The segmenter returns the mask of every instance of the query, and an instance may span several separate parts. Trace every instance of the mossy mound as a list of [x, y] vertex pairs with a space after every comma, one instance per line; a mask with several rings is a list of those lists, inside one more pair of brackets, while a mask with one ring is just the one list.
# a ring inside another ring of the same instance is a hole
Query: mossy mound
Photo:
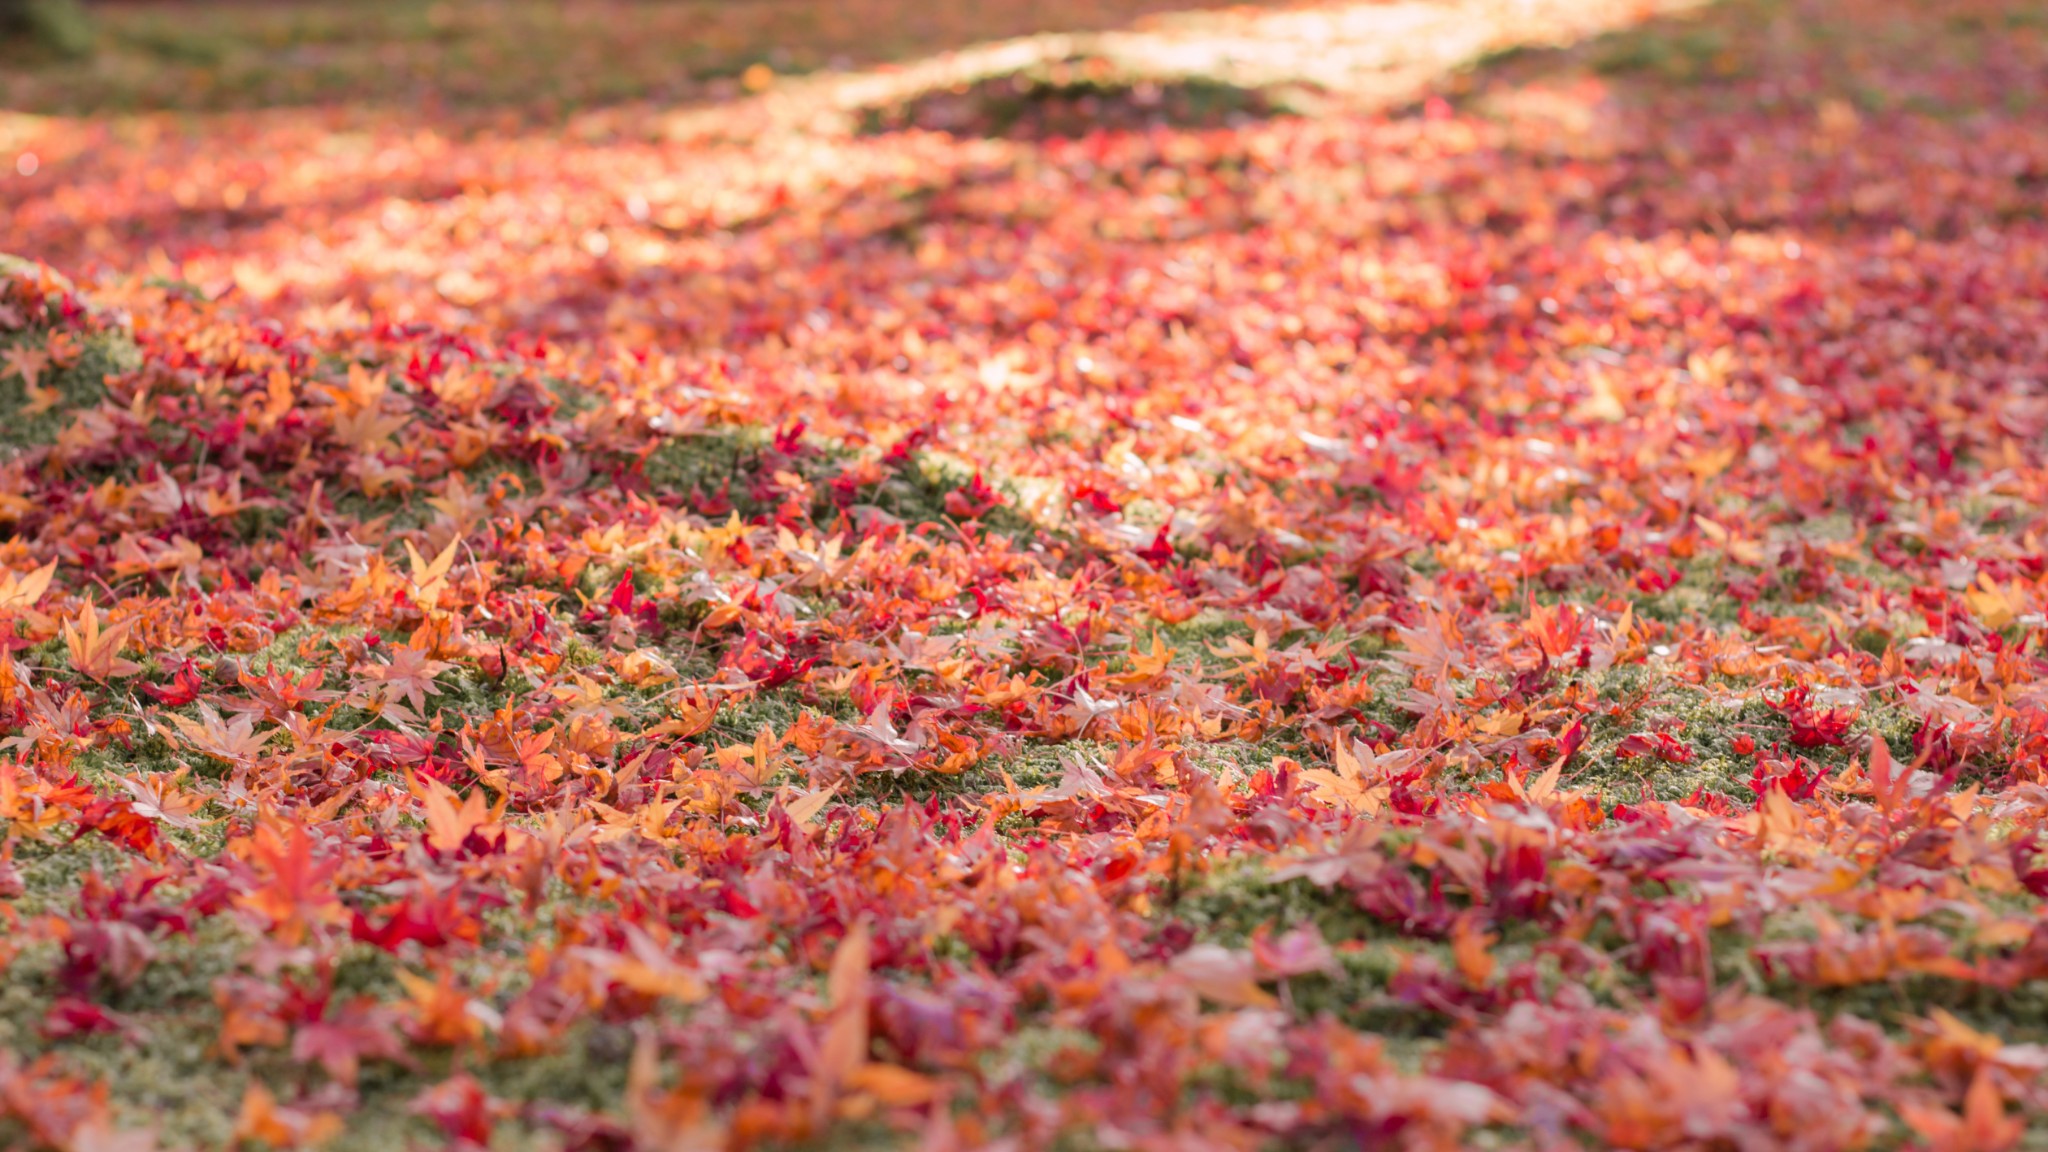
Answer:
[[0, 253], [0, 453], [51, 444], [78, 411], [96, 405], [106, 396], [105, 378], [139, 367], [141, 356], [126, 323], [91, 304], [66, 277], [39, 263]]

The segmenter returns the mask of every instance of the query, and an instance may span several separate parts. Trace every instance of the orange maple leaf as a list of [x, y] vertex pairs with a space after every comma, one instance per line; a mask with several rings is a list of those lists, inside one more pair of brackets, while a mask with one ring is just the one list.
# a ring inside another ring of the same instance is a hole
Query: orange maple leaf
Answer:
[[348, 915], [331, 883], [339, 862], [315, 857], [313, 837], [302, 827], [266, 818], [259, 822], [252, 836], [232, 842], [229, 849], [243, 854], [265, 879], [260, 885], [239, 896], [236, 903], [268, 918], [278, 939], [288, 945], [297, 945], [310, 927], [344, 921]]
[[75, 619], [65, 621], [61, 629], [72, 667], [93, 680], [103, 683], [113, 678], [134, 675], [142, 670], [142, 665], [120, 658], [119, 653], [136, 623], [132, 617], [102, 631], [97, 608], [88, 603]]
[[27, 573], [18, 573], [10, 571], [0, 575], [0, 609], [32, 607], [48, 588], [56, 571], [56, 562], [52, 561], [42, 567]]
[[436, 850], [443, 853], [455, 852], [473, 833], [489, 833], [503, 812], [508, 799], [502, 796], [495, 807], [487, 807], [481, 791], [472, 791], [466, 796], [460, 796], [446, 784], [431, 777], [419, 778], [408, 769], [405, 773], [408, 789], [424, 805], [422, 815], [427, 827], [428, 843]]

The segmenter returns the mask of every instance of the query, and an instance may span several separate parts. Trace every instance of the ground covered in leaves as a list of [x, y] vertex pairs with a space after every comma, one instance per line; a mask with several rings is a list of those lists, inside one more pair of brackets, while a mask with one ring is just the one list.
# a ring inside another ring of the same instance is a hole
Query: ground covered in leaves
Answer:
[[[323, 68], [285, 69], [174, 4], [107, 10], [99, 62], [11, 71], [1, 152], [0, 345], [0, 1144], [10, 1148], [1496, 1148], [1997, 1149], [2048, 1145], [2048, 110], [2048, 7], [2019, 1], [1733, 0], [1713, 8], [1476, 0], [1160, 14], [1163, 4], [1068, 5], [982, 29], [797, 3], [572, 6], [552, 59], [516, 31], [539, 7], [436, 4], [416, 27], [382, 9], [224, 25]], [[641, 21], [691, 21], [718, 58], [666, 67]], [[618, 59], [611, 87], [568, 61]]]

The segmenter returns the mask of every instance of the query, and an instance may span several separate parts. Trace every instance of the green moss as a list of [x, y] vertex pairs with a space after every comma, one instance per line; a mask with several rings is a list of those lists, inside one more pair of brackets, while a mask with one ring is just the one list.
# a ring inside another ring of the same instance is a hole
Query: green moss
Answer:
[[732, 501], [743, 517], [759, 514], [763, 509], [747, 510], [744, 490], [748, 464], [770, 445], [766, 432], [758, 427], [735, 428], [667, 438], [644, 461], [643, 475], [656, 495], [686, 498], [715, 495], [730, 488]]
[[94, 836], [69, 843], [69, 832], [53, 832], [42, 838], [32, 839], [15, 836], [6, 841], [13, 846], [14, 863], [25, 887], [25, 894], [13, 901], [15, 909], [25, 916], [60, 913], [71, 907], [84, 875], [96, 871], [109, 875], [118, 873], [132, 858], [119, 848]]
[[1276, 931], [1303, 924], [1313, 924], [1329, 942], [1392, 940], [1400, 933], [1360, 909], [1350, 891], [1337, 887], [1322, 888], [1301, 877], [1275, 882], [1267, 865], [1232, 862], [1190, 880], [1165, 912], [1192, 930], [1198, 939], [1234, 947], [1243, 945], [1261, 925]]
[[1726, 593], [1726, 580], [1740, 572], [1724, 568], [1716, 558], [1693, 560], [1679, 566], [1681, 574], [1680, 582], [1658, 594], [1644, 596], [1635, 601], [1638, 613], [1647, 619], [1668, 623], [1695, 621], [1723, 628], [1736, 625], [1741, 604]]
[[[1795, 744], [1789, 720], [1766, 701], [1765, 692], [1775, 697], [1780, 689], [1740, 684], [1689, 685], [1662, 677], [1645, 664], [1614, 667], [1599, 676], [1596, 689], [1603, 700], [1625, 705], [1618, 716], [1599, 711], [1587, 715], [1587, 740], [1567, 770], [1566, 781], [1576, 787], [1593, 788], [1608, 802], [1634, 800], [1645, 783], [1659, 800], [1680, 800], [1700, 789], [1738, 797], [1750, 797], [1749, 784], [1759, 753], [1799, 759], [1831, 775], [1865, 756], [1869, 737], [1880, 736], [1899, 752], [1909, 747], [1920, 720], [1896, 703], [1870, 702], [1859, 708], [1842, 745], [1803, 747]], [[1615, 751], [1631, 733], [1667, 732], [1693, 753], [1689, 763], [1672, 763], [1647, 754], [1623, 760]], [[1749, 740], [1751, 751], [1738, 751], [1738, 741]]]
[[429, 710], [444, 710], [466, 717], [489, 717], [531, 694], [535, 686], [517, 671], [509, 673], [502, 679], [493, 679], [472, 668], [465, 667], [442, 675], [435, 681], [442, 693], [429, 699]]
[[1080, 1029], [1033, 1022], [1024, 1024], [1005, 1038], [1001, 1044], [980, 1054], [978, 1058], [984, 1078], [996, 1084], [1038, 1073], [1069, 1052], [1091, 1057], [1100, 1051], [1100, 1041], [1091, 1033]]
[[819, 712], [842, 719], [852, 719], [851, 710], [818, 709], [805, 699], [806, 693], [800, 685], [789, 684], [764, 692], [753, 692], [726, 696], [719, 706], [711, 727], [702, 739], [707, 743], [738, 743], [752, 741], [764, 725], [780, 736], [807, 712]]
[[1191, 743], [1183, 746], [1183, 752], [1194, 767], [1218, 776], [1234, 776], [1238, 781], [1271, 767], [1275, 759], [1282, 756], [1302, 756], [1308, 753], [1308, 747], [1292, 729], [1281, 729], [1269, 733], [1257, 742], [1233, 739], [1206, 743]]
[[[2039, 981], [2023, 982], [2008, 990], [1938, 975], [1902, 972], [1864, 984], [1824, 987], [1805, 984], [1759, 960], [1759, 954], [1777, 946], [1822, 944], [1822, 938], [1810, 908], [1799, 904], [1765, 915], [1760, 922], [1738, 920], [1711, 933], [1710, 946], [1718, 986], [1747, 988], [1749, 992], [1812, 1011], [1824, 1021], [1846, 1014], [1877, 1023], [1900, 1040], [1908, 1039], [1933, 1010], [1941, 1009], [2008, 1044], [2048, 1042], [2048, 986]], [[1916, 929], [1930, 929], [1947, 938], [1952, 954], [1967, 962], [2004, 948], [1979, 949], [1968, 941], [1976, 919], [1957, 911], [1941, 910], [1915, 923]], [[1845, 931], [1873, 931], [1878, 923], [1837, 909], [1834, 920]], [[2035, 902], [2015, 896], [2002, 911], [2009, 916], [2025, 916], [2037, 911]]]
[[2048, 987], [2037, 981], [2022, 983], [2011, 989], [1997, 989], [1972, 981], [1955, 980], [1931, 975], [1901, 974], [1885, 980], [1850, 986], [1818, 988], [1787, 980], [1765, 980], [1750, 963], [1729, 963], [1728, 977], [1745, 979], [1760, 992], [1790, 1006], [1812, 1010], [1823, 1022], [1845, 1014], [1877, 1023], [1900, 1040], [1914, 1035], [1914, 1027], [1937, 1009], [1950, 1013], [1971, 1027], [1999, 1038], [2005, 1044], [2048, 1044]]
[[[17, 956], [0, 982], [0, 1047], [28, 1059], [53, 1054], [63, 1072], [102, 1081], [112, 1088], [116, 1122], [133, 1127], [153, 1127], [169, 1139], [215, 1147], [224, 1145], [248, 1073], [223, 1065], [211, 1047], [219, 1032], [219, 1016], [213, 1000], [212, 980], [234, 969], [248, 939], [224, 920], [202, 923], [191, 938], [157, 939], [153, 959], [130, 986], [96, 988], [99, 1002], [132, 1026], [121, 1033], [98, 1033], [51, 1040], [40, 1029], [49, 1007], [64, 993], [56, 978], [62, 952], [53, 944], [34, 944]], [[63, 857], [87, 856], [74, 845]]]
[[1180, 650], [1184, 654], [1211, 661], [1216, 659], [1208, 650], [1214, 646], [1220, 646], [1233, 637], [1250, 640], [1254, 630], [1238, 617], [1213, 609], [1203, 609], [1194, 616], [1178, 623], [1157, 625], [1156, 631], [1168, 646]]
[[[1157, 900], [1162, 926], [1171, 922], [1192, 933], [1196, 941], [1242, 949], [1260, 927], [1277, 933], [1302, 925], [1312, 925], [1332, 947], [1337, 970], [1291, 977], [1279, 984], [1282, 1002], [1301, 1020], [1325, 1014], [1375, 1034], [1417, 1057], [1449, 1026], [1449, 1020], [1436, 1010], [1404, 1000], [1389, 990], [1403, 970], [1425, 956], [1443, 969], [1455, 970], [1448, 944], [1405, 938], [1399, 929], [1361, 911], [1351, 893], [1342, 887], [1320, 888], [1302, 877], [1275, 882], [1265, 866], [1233, 863], [1193, 879], [1178, 898]], [[1532, 943], [1519, 939], [1496, 946], [1496, 955], [1507, 962], [1528, 956]]]
[[624, 1096], [627, 1068], [634, 1041], [631, 1031], [624, 1026], [587, 1020], [571, 1028], [554, 1051], [525, 1059], [491, 1061], [475, 1069], [475, 1073], [493, 1095], [515, 1101], [548, 1101], [596, 1111], [617, 1111]]
[[[811, 501], [804, 510], [819, 527], [836, 528], [843, 513], [836, 501], [843, 498], [857, 521], [863, 509], [872, 510], [914, 529], [923, 524], [951, 524], [957, 519], [944, 507], [947, 495], [972, 483], [973, 472], [933, 452], [917, 451], [908, 460], [884, 468], [881, 480], [838, 496], [834, 483], [859, 454], [843, 444], [807, 442], [802, 452], [791, 455], [776, 449], [762, 427], [734, 427], [667, 439], [644, 462], [643, 475], [655, 495], [697, 506], [702, 501], [724, 499], [743, 520], [757, 521], [778, 512], [778, 503], [754, 495], [755, 484], [765, 475], [784, 470], [802, 477], [811, 490]], [[996, 478], [983, 479], [1006, 498], [979, 518], [983, 530], [1019, 541], [1049, 535], [1016, 511], [1017, 497]]]
[[[80, 410], [98, 404], [106, 395], [103, 378], [133, 370], [140, 365], [140, 354], [131, 336], [124, 329], [112, 328], [84, 336], [77, 359], [60, 370], [45, 370], [37, 381], [40, 387], [52, 389], [59, 395], [55, 404], [35, 414], [23, 413], [29, 401], [25, 380], [0, 361], [0, 411], [6, 418], [0, 421], [0, 451], [49, 445]], [[46, 337], [44, 331], [32, 328], [0, 337], [0, 353], [26, 343], [40, 344]]]
[[[970, 484], [974, 474], [959, 464], [922, 451], [877, 486], [864, 490], [858, 498], [913, 527], [927, 523], [950, 523], [956, 518], [944, 507], [947, 495]], [[1041, 533], [1016, 510], [1017, 495], [997, 478], [985, 477], [983, 481], [1002, 494], [1006, 500], [980, 516], [980, 523], [985, 531], [1021, 542]]]
[[131, 736], [127, 746], [108, 741], [80, 754], [72, 763], [83, 781], [105, 787], [110, 784], [114, 777], [139, 773], [175, 772], [185, 764], [167, 738], [158, 733], [138, 731]]
[[335, 644], [364, 635], [364, 629], [343, 626], [315, 628], [307, 625], [298, 625], [277, 634], [265, 647], [238, 657], [244, 667], [257, 674], [272, 669], [295, 676], [318, 666], [301, 648], [310, 639], [332, 651]]
[[[224, 917], [201, 921], [190, 936], [158, 937], [151, 962], [125, 988], [106, 984], [92, 990], [97, 1002], [133, 1026], [126, 1032], [50, 1039], [40, 1029], [51, 1004], [64, 993], [57, 979], [63, 953], [54, 943], [32, 943], [13, 959], [0, 983], [0, 1048], [29, 1060], [52, 1055], [60, 1071], [107, 1084], [117, 1125], [153, 1129], [168, 1147], [225, 1147], [244, 1092], [257, 1080], [287, 1102], [324, 1080], [317, 1070], [297, 1064], [285, 1050], [251, 1046], [231, 1063], [215, 1047], [222, 1025], [215, 981], [243, 970], [253, 940], [242, 926]], [[416, 1067], [369, 1061], [362, 1068], [359, 1106], [344, 1117], [344, 1133], [327, 1148], [368, 1150], [412, 1146], [433, 1135], [432, 1127], [411, 1114], [407, 1106], [422, 1092], [460, 1068], [474, 1073], [492, 1095], [517, 1102], [547, 1101], [615, 1113], [622, 1098], [630, 1036], [620, 1041], [616, 1025], [580, 1023], [553, 1052], [527, 1059], [492, 1060], [440, 1051], [412, 1050]], [[83, 842], [59, 846], [17, 843], [16, 863], [30, 892], [15, 904], [22, 913], [63, 913], [75, 902], [80, 877], [93, 868], [112, 873], [123, 859], [110, 849]], [[337, 952], [332, 991], [337, 1001], [365, 995], [387, 1001], [403, 999], [396, 958], [367, 944], [351, 943]], [[494, 1134], [493, 1148], [550, 1147], [543, 1135], [516, 1121]], [[548, 924], [545, 916], [524, 923], [519, 939], [530, 939]]]
[[998, 786], [1002, 774], [1007, 773], [1020, 789], [1057, 787], [1070, 759], [1098, 762], [1115, 755], [1115, 748], [1111, 745], [1091, 740], [1074, 740], [1059, 742], [1033, 740], [1022, 742], [1015, 751], [978, 766], [976, 772]]

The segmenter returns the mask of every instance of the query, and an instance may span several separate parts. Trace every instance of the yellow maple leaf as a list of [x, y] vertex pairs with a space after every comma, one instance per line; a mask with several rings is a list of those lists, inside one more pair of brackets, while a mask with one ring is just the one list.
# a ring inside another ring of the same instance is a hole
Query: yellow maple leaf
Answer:
[[50, 585], [56, 569], [56, 562], [52, 561], [42, 567], [25, 574], [10, 572], [0, 575], [0, 609], [31, 607], [44, 593]]
[[142, 670], [141, 666], [118, 655], [135, 623], [134, 619], [124, 620], [102, 632], [97, 607], [87, 604], [75, 620], [65, 620], [61, 630], [73, 668], [87, 677], [103, 683], [114, 677], [133, 675]]
[[1412, 762], [1420, 754], [1411, 749], [1380, 753], [1356, 740], [1348, 748], [1340, 744], [1333, 751], [1332, 759], [1335, 769], [1308, 769], [1301, 772], [1302, 779], [1317, 786], [1313, 795], [1318, 800], [1369, 816], [1377, 815], [1392, 790], [1386, 778]]
[[839, 790], [836, 784], [828, 788], [806, 794], [786, 802], [786, 811], [793, 822], [800, 825], [807, 824], [816, 818]]
[[2025, 604], [2016, 601], [2014, 596], [1987, 575], [1980, 573], [1977, 584], [1965, 591], [1964, 596], [1972, 612], [1985, 627], [1995, 631], [2003, 629], [2018, 617]]
[[714, 757], [720, 770], [737, 777], [747, 786], [753, 788], [765, 787], [775, 774], [779, 766], [772, 756], [782, 745], [771, 727], [762, 724], [751, 744], [726, 745], [715, 750]]
[[1149, 685], [1154, 679], [1167, 671], [1176, 652], [1166, 645], [1155, 631], [1149, 653], [1135, 650], [1128, 654], [1129, 669], [1109, 676], [1110, 684], [1120, 687], [1137, 687]]
[[411, 569], [414, 599], [424, 607], [431, 608], [438, 606], [441, 595], [446, 589], [447, 577], [451, 569], [456, 550], [462, 541], [459, 537], [451, 539], [431, 562], [425, 561], [409, 539], [404, 543]]

